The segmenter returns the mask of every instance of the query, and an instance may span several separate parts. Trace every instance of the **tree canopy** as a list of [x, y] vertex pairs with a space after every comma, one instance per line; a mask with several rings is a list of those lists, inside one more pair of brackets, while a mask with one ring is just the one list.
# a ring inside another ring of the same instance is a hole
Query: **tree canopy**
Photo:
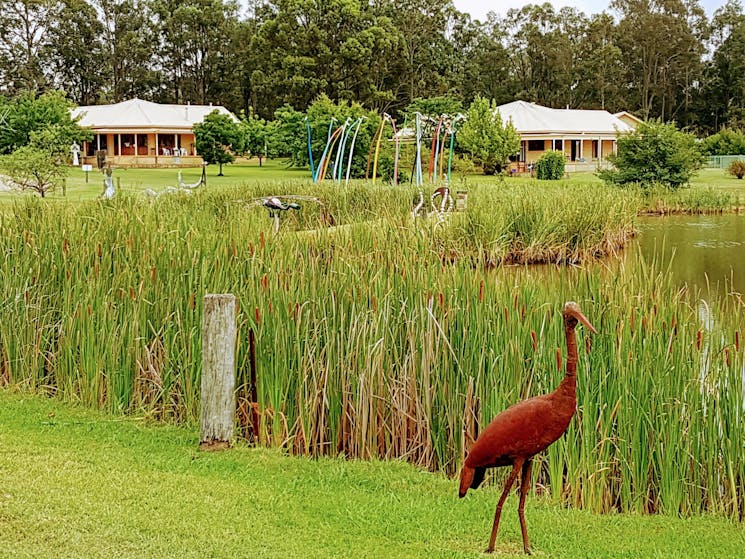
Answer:
[[517, 154], [520, 148], [520, 137], [511, 121], [504, 123], [497, 109], [496, 101], [477, 97], [470, 106], [466, 115], [466, 120], [458, 133], [458, 145], [471, 154], [476, 162], [482, 166], [485, 174], [491, 174], [502, 171], [507, 162], [509, 157]]
[[60, 165], [56, 158], [49, 151], [33, 145], [27, 145], [15, 150], [12, 154], [0, 156], [0, 168], [6, 181], [12, 186], [20, 190], [37, 192], [43, 199], [47, 193], [62, 185], [69, 168], [65, 165]]
[[71, 104], [60, 91], [50, 91], [40, 95], [28, 91], [12, 99], [4, 99], [0, 96], [0, 154], [6, 154], [29, 144], [34, 133], [38, 133], [49, 127], [54, 127], [54, 142], [64, 142], [66, 150], [75, 141], [79, 142], [90, 134], [78, 126], [71, 116], [70, 111]]
[[206, 116], [202, 122], [195, 125], [194, 129], [196, 149], [206, 163], [219, 165], [218, 176], [223, 176], [223, 165], [235, 161], [235, 155], [243, 152], [245, 148], [245, 138], [244, 131], [239, 123], [235, 122], [231, 116], [215, 110]]
[[451, 0], [331, 0], [323, 3], [291, 0], [0, 0], [0, 96], [15, 97], [61, 87], [75, 104], [117, 102], [133, 97], [168, 103], [213, 103], [269, 121], [285, 105], [303, 113], [322, 94], [335, 103], [356, 102], [367, 110], [389, 113], [400, 119], [417, 99], [450, 99], [466, 108], [478, 95], [501, 103], [519, 99], [559, 108], [603, 108], [613, 112], [627, 110], [643, 118], [659, 118], [702, 133], [715, 133], [723, 126], [742, 128], [745, 117], [745, 15], [741, 0], [730, 0], [708, 19], [699, 0], [613, 0], [605, 13], [588, 15], [573, 7], [555, 8], [549, 3], [528, 4], [478, 22], [455, 8]]

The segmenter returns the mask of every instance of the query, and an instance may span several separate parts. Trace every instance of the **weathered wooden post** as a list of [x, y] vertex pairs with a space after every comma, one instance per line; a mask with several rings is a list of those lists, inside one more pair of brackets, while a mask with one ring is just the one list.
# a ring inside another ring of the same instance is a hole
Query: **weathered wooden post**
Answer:
[[200, 439], [200, 450], [222, 450], [231, 446], [234, 431], [236, 402], [235, 397], [235, 381], [236, 309], [236, 300], [234, 294], [208, 294], [204, 296], [203, 309], [202, 336], [201, 420]]
[[456, 211], [465, 211], [467, 207], [467, 200], [468, 192], [461, 190], [456, 191], [456, 196], [455, 207]]

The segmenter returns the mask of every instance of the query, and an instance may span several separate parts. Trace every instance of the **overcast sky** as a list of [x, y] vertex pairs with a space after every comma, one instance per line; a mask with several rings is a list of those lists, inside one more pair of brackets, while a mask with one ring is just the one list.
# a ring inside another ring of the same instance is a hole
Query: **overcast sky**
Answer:
[[[532, 2], [513, 0], [453, 0], [455, 6], [459, 11], [470, 13], [472, 17], [476, 19], [485, 20], [486, 14], [490, 11], [494, 11], [499, 14], [503, 15], [511, 8], [518, 8], [530, 3], [542, 3], [543, 0], [536, 0]], [[550, 3], [559, 8], [563, 6], [573, 6], [586, 14], [597, 13], [607, 9], [610, 0], [550, 0]], [[725, 4], [726, 0], [701, 0], [700, 2], [710, 17], [716, 9], [717, 9]]]

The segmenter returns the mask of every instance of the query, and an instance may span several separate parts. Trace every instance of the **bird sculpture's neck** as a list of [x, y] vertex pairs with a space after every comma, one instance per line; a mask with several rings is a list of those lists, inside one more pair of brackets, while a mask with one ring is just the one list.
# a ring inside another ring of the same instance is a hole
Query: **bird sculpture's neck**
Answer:
[[576, 402], [576, 377], [578, 357], [576, 334], [575, 328], [577, 324], [576, 320], [565, 320], [565, 331], [567, 351], [567, 358], [565, 379], [563, 379], [556, 392], [561, 396]]

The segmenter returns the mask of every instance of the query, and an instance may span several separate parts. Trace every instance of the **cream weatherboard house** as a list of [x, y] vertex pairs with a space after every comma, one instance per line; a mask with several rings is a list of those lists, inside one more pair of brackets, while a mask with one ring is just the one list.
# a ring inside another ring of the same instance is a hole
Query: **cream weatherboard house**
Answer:
[[593, 170], [607, 166], [606, 156], [616, 151], [617, 134], [631, 131], [640, 120], [629, 113], [619, 113], [615, 115], [603, 110], [554, 109], [519, 100], [496, 107], [504, 123], [510, 119], [520, 135], [520, 152], [511, 166], [513, 172], [528, 172], [544, 152], [551, 150], [562, 151], [567, 160], [566, 171]]
[[108, 162], [120, 167], [202, 166], [202, 159], [196, 151], [193, 128], [195, 124], [202, 122], [205, 116], [215, 110], [228, 115], [237, 121], [236, 117], [222, 106], [204, 105], [178, 105], [153, 103], [136, 98], [115, 104], [83, 106], [72, 109], [72, 117], [80, 117], [79, 125], [93, 129], [94, 138], [82, 147], [82, 162], [96, 165], [96, 151], [105, 150]]

